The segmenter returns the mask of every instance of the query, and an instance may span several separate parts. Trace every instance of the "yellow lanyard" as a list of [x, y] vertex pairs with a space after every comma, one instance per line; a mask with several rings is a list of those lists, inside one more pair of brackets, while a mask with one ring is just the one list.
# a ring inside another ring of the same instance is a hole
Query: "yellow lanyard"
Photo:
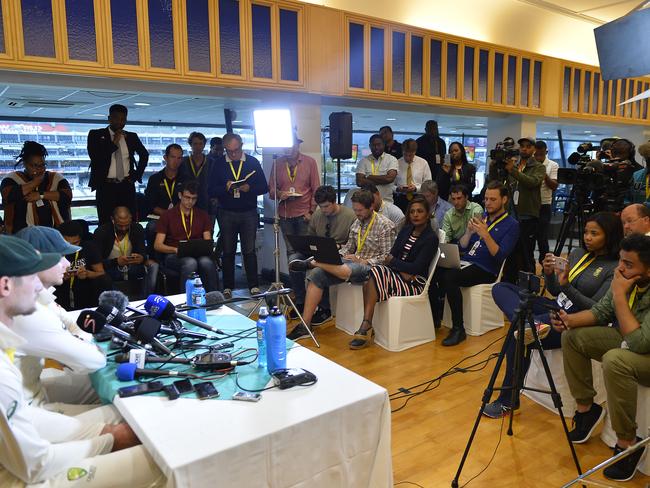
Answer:
[[192, 155], [190, 155], [189, 158], [190, 162], [190, 166], [194, 175], [195, 178], [198, 178], [205, 166], [205, 159], [204, 157], [204, 162], [198, 172], [196, 171]]
[[171, 189], [169, 188], [166, 177], [163, 177], [163, 179], [167, 194], [171, 203], [173, 203], [173, 194], [175, 186], [176, 180], [175, 178], [173, 181], [171, 187]]
[[188, 240], [189, 240], [192, 233], [193, 219], [193, 207], [190, 212], [190, 219], [189, 232], [188, 230], [185, 219], [182, 209], [179, 209], [181, 215], [183, 227]]
[[295, 165], [293, 171], [293, 175], [290, 169], [290, 165], [287, 163], [286, 162], [286, 167], [287, 173], [289, 178], [292, 183], [295, 181], [297, 173], [297, 164]]
[[357, 245], [356, 254], [360, 253], [364, 246], [369, 233], [374, 223], [377, 213], [373, 210], [373, 215], [369, 224], [362, 238], [361, 233], [361, 226], [359, 229], [357, 237]]
[[232, 174], [235, 179], [235, 181], [239, 181], [243, 165], [243, 161], [240, 160], [239, 163], [239, 167], [237, 172], [235, 172], [234, 167], [232, 163], [234, 162], [230, 161], [229, 162]]
[[371, 169], [372, 175], [376, 175], [378, 170], [379, 170], [380, 165], [383, 155], [377, 159], [377, 167], [375, 167], [375, 163], [374, 159], [372, 159], [370, 160], [371, 164]]
[[[79, 254], [79, 251], [76, 251], [74, 259], [72, 266], [74, 268], [76, 268], [76, 266]], [[75, 275], [73, 274], [70, 279], [70, 289], [72, 289], [74, 282], [75, 279]]]
[[637, 298], [638, 286], [635, 286], [630, 296], [628, 304], [631, 311], [632, 311], [635, 305], [636, 299]]
[[453, 168], [454, 174], [454, 179], [457, 181], [459, 181], [461, 177], [461, 168], [457, 168], [455, 167]]
[[505, 219], [508, 215], [508, 214], [506, 211], [505, 213], [491, 224], [489, 226], [487, 230], [489, 232], [500, 222]]
[[645, 187], [645, 194], [646, 200], [650, 199], [650, 171], [648, 171], [646, 175], [645, 182], [646, 186]]
[[6, 348], [8, 349], [4, 349], [4, 353], [7, 355], [11, 362], [12, 363], [14, 363], [15, 359], [15, 355], [16, 349], [14, 348]]
[[591, 255], [591, 253], [587, 253], [582, 257], [570, 271], [568, 277], [569, 284], [588, 267], [596, 258], [594, 255], [590, 260], [586, 261]]
[[121, 256], [126, 256], [129, 244], [129, 240], [128, 233], [127, 233], [122, 240], [118, 240], [117, 233], [115, 236], [115, 242], [117, 243], [119, 252]]

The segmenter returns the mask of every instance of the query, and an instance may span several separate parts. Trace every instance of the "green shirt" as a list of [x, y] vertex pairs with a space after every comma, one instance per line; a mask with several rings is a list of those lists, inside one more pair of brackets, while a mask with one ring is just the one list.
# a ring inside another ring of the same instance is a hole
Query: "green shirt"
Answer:
[[[637, 295], [635, 304], [632, 311], [636, 319], [639, 323], [640, 327], [631, 332], [624, 337], [630, 351], [641, 354], [646, 354], [650, 353], [650, 290], [646, 290], [642, 295]], [[606, 295], [591, 308], [591, 311], [595, 317], [598, 325], [606, 325], [616, 321], [616, 317], [611, 287]]]
[[468, 202], [463, 212], [459, 212], [453, 207], [445, 213], [442, 224], [442, 230], [446, 233], [446, 242], [454, 242], [459, 240], [465, 232], [470, 219], [475, 216], [482, 216], [483, 212], [483, 208], [477, 203], [468, 201]]
[[528, 159], [522, 171], [517, 170], [519, 162], [515, 163], [515, 167], [508, 177], [507, 183], [511, 190], [512, 200], [511, 204], [515, 207], [518, 221], [525, 217], [533, 217], [538, 218], [541, 205], [541, 199], [540, 188], [546, 174], [545, 166], [532, 157]]

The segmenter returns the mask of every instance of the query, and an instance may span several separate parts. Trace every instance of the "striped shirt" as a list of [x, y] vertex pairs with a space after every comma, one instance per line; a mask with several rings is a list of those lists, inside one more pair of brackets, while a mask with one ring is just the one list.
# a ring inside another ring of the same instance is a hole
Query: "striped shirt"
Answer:
[[404, 261], [406, 260], [411, 249], [417, 238], [412, 234], [410, 234], [408, 239], [404, 246], [400, 259]]
[[369, 265], [382, 264], [389, 254], [395, 238], [395, 225], [387, 218], [380, 214], [376, 214], [374, 222], [364, 241], [360, 251], [357, 250], [357, 242], [360, 235], [362, 240], [372, 217], [366, 221], [362, 222], [357, 218], [351, 226], [347, 243], [341, 248], [340, 253], [343, 256], [351, 254], [355, 254], [359, 259], [367, 260]]

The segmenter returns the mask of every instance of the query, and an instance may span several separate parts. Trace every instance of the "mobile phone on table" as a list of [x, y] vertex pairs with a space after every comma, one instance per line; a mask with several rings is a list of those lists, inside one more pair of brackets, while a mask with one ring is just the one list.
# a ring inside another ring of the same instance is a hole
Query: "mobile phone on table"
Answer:
[[143, 394], [162, 391], [165, 385], [160, 381], [151, 381], [153, 382], [142, 383], [134, 385], [123, 387], [117, 390], [118, 395], [122, 398], [130, 397]]
[[198, 383], [194, 385], [198, 398], [202, 400], [204, 399], [215, 398], [219, 396], [219, 392], [217, 390], [214, 386], [212, 382], [201, 382], [203, 383]]
[[187, 379], [178, 380], [173, 383], [173, 384], [178, 390], [181, 395], [184, 394], [194, 391], [194, 386], [190, 380], [190, 379], [185, 378]]
[[239, 391], [234, 393], [232, 399], [234, 400], [252, 402], [258, 402], [261, 398], [261, 393], [249, 392]]

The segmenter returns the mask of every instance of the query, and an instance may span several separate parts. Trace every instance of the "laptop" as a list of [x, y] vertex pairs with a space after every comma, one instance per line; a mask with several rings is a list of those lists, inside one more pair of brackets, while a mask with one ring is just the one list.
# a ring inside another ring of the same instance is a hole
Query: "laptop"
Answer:
[[470, 262], [460, 260], [459, 248], [457, 244], [445, 243], [441, 243], [439, 246], [441, 254], [437, 265], [443, 268], [452, 269], [462, 269], [471, 264]]
[[288, 235], [287, 238], [294, 249], [310, 257], [313, 256], [316, 261], [328, 264], [339, 265], [343, 264], [341, 258], [335, 238], [328, 237], [299, 235]]
[[198, 239], [194, 239], [190, 240], [185, 240], [179, 241], [177, 257], [179, 258], [190, 257], [196, 258], [206, 256], [212, 256], [214, 249], [214, 244], [212, 240]]

